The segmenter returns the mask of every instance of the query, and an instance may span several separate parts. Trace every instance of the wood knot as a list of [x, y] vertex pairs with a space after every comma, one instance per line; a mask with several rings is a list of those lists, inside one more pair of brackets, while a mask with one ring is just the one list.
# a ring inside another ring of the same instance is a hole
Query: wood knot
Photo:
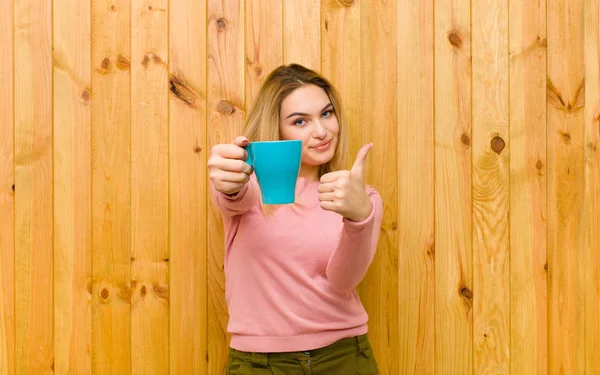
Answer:
[[161, 58], [161, 57], [156, 54], [152, 54], [152, 58], [154, 63], [157, 64], [163, 64], [164, 62]]
[[463, 133], [461, 137], [461, 142], [468, 147], [469, 147], [471, 143], [470, 138], [466, 133]]
[[144, 285], [143, 285], [140, 290], [140, 294], [143, 299], [146, 296], [147, 292], [147, 287]]
[[431, 257], [434, 257], [435, 255], [435, 242], [434, 242], [430, 244], [427, 250], [427, 255]]
[[571, 138], [570, 134], [565, 132], [561, 132], [562, 139], [564, 143], [569, 144], [571, 143]]
[[397, 229], [397, 222], [393, 222], [391, 226], [392, 231], [396, 231]]
[[548, 268], [549, 268], [547, 261], [544, 265], [544, 271], [547, 272], [548, 272]]
[[324, 22], [324, 27], [326, 31], [328, 31], [329, 25], [328, 21], [326, 18]]
[[223, 100], [219, 102], [217, 106], [218, 111], [224, 114], [230, 115], [234, 113], [235, 112], [235, 108], [227, 101]]
[[353, 5], [354, 1], [355, 0], [338, 0], [338, 3], [343, 6], [346, 7], [351, 7]]
[[91, 97], [89, 89], [85, 89], [81, 94], [82, 99], [86, 102], [90, 102], [89, 101]]
[[150, 58], [148, 54], [145, 54], [141, 64], [146, 68], [147, 68], [150, 60]]
[[494, 151], [499, 154], [505, 147], [505, 142], [501, 137], [497, 136], [491, 140], [491, 146]]
[[543, 166], [543, 164], [541, 160], [538, 160], [536, 164], [536, 169], [541, 170]]
[[97, 72], [103, 75], [107, 74], [109, 72], [110, 64], [110, 58], [108, 57], [106, 57], [101, 61], [100, 68], [97, 69]]
[[186, 83], [180, 78], [172, 74], [171, 73], [169, 81], [171, 93], [185, 104], [193, 108], [198, 108], [197, 102], [200, 96], [192, 89], [190, 85]]
[[474, 298], [473, 297], [472, 291], [466, 287], [463, 286], [460, 290], [461, 295], [465, 298], [470, 299]]
[[457, 31], [453, 31], [448, 34], [448, 39], [451, 45], [456, 48], [459, 49], [462, 47], [462, 39], [458, 33]]
[[102, 288], [100, 292], [100, 298], [105, 301], [108, 299], [109, 295], [109, 291], [105, 288]]
[[[200, 153], [202, 150], [202, 148], [198, 146], [194, 147], [194, 152], [196, 153]], [[168, 262], [168, 259], [167, 260]]]
[[126, 71], [130, 69], [130, 64], [131, 66], [130, 60], [121, 54], [118, 55], [116, 66], [117, 64], [117, 68], [123, 71]]
[[226, 29], [227, 25], [227, 23], [225, 19], [223, 18], [219, 18], [216, 22], [217, 26], [217, 30], [219, 31], [223, 31]]
[[152, 9], [153, 9], [151, 5], [149, 5], [148, 8], [148, 10], [152, 11]]
[[259, 77], [263, 74], [263, 70], [262, 66], [259, 65], [254, 68], [254, 72], [257, 77]]
[[15, 190], [15, 186], [13, 183], [12, 188], [13, 193]]

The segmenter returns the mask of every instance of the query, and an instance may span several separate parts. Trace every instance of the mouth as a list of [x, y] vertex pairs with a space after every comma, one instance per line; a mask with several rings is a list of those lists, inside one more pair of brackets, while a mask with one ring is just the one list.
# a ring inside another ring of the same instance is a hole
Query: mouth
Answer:
[[331, 138], [330, 140], [324, 141], [317, 144], [311, 147], [312, 148], [319, 150], [328, 148], [331, 142]]

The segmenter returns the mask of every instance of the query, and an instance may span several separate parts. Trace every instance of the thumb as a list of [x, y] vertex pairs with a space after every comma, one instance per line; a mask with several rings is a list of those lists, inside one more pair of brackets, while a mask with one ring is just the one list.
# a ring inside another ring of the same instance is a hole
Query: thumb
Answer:
[[372, 143], [365, 145], [359, 150], [351, 171], [351, 172], [359, 174], [362, 176], [364, 175], [364, 168], [366, 160], [367, 155], [374, 144]]

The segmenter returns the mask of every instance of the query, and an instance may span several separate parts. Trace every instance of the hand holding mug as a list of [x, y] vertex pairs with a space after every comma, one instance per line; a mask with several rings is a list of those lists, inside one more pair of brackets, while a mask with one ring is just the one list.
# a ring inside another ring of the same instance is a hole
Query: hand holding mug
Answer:
[[216, 190], [224, 194], [233, 195], [239, 192], [248, 181], [254, 169], [244, 161], [247, 159], [247, 151], [244, 149], [249, 143], [248, 139], [242, 136], [238, 136], [231, 144], [218, 144], [212, 147], [210, 156], [208, 162], [209, 176]]

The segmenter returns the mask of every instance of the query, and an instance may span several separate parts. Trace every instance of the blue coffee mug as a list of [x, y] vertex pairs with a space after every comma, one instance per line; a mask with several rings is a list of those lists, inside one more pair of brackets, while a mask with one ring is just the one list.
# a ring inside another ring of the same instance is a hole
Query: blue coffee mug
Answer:
[[248, 158], [245, 162], [253, 167], [255, 173], [260, 187], [262, 200], [264, 204], [289, 204], [295, 202], [295, 196], [296, 184], [301, 164], [302, 148], [302, 142], [299, 140], [283, 140], [279, 141], [274, 141], [252, 142], [244, 148], [248, 151]]

